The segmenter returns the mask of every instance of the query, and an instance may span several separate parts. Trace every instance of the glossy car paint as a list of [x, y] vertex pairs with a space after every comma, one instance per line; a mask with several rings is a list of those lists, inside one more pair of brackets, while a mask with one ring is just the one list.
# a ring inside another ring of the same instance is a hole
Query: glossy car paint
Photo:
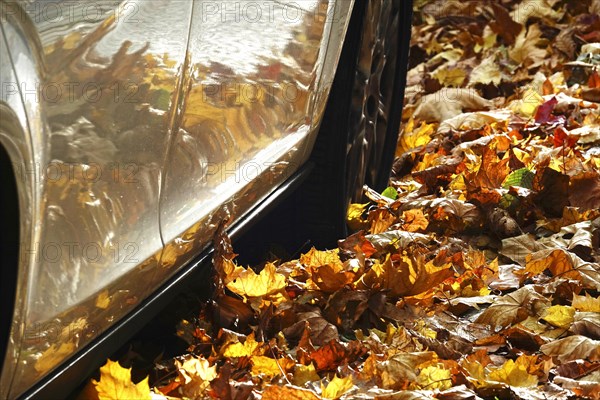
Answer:
[[1, 2], [2, 40], [0, 44], [2, 88], [0, 138], [16, 170], [22, 231], [17, 298], [10, 341], [0, 380], [1, 398], [18, 396], [127, 313], [208, 244], [216, 225], [226, 217], [233, 223], [292, 174], [308, 158], [333, 77], [352, 5], [352, 1], [271, 1], [257, 2], [164, 0], [116, 2], [112, 0], [95, 2], [41, 1]]

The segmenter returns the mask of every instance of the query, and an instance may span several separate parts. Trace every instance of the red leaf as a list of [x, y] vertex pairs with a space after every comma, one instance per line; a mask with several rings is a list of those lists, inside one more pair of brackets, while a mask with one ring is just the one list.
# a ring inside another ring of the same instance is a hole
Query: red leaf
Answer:
[[558, 102], [556, 98], [552, 96], [552, 98], [539, 106], [536, 112], [535, 117], [535, 122], [539, 124], [546, 123], [550, 121], [552, 116], [552, 112], [554, 108]]
[[574, 135], [569, 135], [567, 131], [566, 131], [561, 127], [557, 127], [554, 132], [554, 148], [561, 147], [573, 148], [578, 141], [579, 137]]

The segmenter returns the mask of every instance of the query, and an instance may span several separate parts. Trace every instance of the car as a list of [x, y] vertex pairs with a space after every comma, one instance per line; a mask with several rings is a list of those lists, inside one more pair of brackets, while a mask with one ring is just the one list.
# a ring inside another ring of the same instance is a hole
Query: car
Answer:
[[93, 2], [21, 0], [1, 1], [0, 76], [0, 172], [2, 176], [1, 241], [1, 398], [60, 398], [68, 395], [107, 355], [140, 328], [210, 258], [212, 234], [226, 220], [229, 233], [236, 238], [286, 196], [296, 197], [303, 232], [319, 243], [330, 243], [345, 232], [345, 208], [360, 199], [363, 183], [379, 190], [386, 186], [400, 123], [410, 32], [412, 1], [388, 0], [357, 2], [348, 0], [248, 1], [160, 0], [134, 1], [97, 0]]

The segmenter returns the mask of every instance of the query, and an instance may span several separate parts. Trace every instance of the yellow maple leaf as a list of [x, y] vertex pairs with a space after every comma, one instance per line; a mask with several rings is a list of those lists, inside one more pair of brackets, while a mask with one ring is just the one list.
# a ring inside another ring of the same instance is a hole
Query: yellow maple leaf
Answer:
[[307, 382], [313, 382], [317, 381], [321, 379], [317, 373], [315, 368], [312, 363], [308, 365], [297, 364], [294, 370], [292, 384], [299, 386], [303, 386]]
[[536, 386], [538, 382], [538, 377], [529, 373], [528, 368], [532, 361], [532, 357], [520, 356], [516, 361], [510, 360], [507, 361], [499, 368], [490, 372], [486, 380], [505, 383], [511, 386], [520, 387], [529, 387]]
[[338, 249], [328, 250], [323, 251], [315, 249], [313, 246], [309, 251], [301, 256], [299, 260], [301, 263], [307, 267], [320, 267], [324, 265], [331, 265], [336, 272], [343, 270], [343, 265], [339, 257]]
[[452, 386], [451, 371], [438, 364], [439, 365], [431, 365], [423, 368], [419, 374], [418, 379], [418, 383], [422, 389], [438, 389], [443, 390], [448, 389]]
[[251, 297], [259, 297], [274, 293], [284, 289], [286, 284], [285, 280], [285, 276], [276, 272], [276, 266], [272, 263], [268, 263], [258, 275], [250, 267], [239, 274], [237, 278], [226, 285], [229, 290], [246, 298]]
[[263, 375], [269, 378], [272, 378], [279, 375], [283, 375], [296, 365], [293, 360], [286, 358], [274, 359], [269, 357], [256, 355], [251, 357], [251, 361], [252, 367], [251, 372], [253, 376]]
[[562, 328], [569, 328], [574, 321], [575, 309], [570, 306], [555, 305], [548, 308], [545, 312], [543, 319], [550, 324], [557, 327]]
[[328, 399], [337, 399], [350, 390], [354, 386], [352, 378], [350, 375], [344, 378], [339, 378], [336, 374], [333, 379], [329, 383], [325, 388], [323, 384], [321, 384], [322, 392], [322, 397]]
[[369, 271], [361, 277], [360, 284], [369, 289], [389, 290], [390, 295], [395, 297], [400, 296], [413, 296], [428, 291], [440, 283], [454, 274], [449, 263], [439, 267], [435, 266], [432, 260], [426, 263], [421, 260], [403, 256], [401, 262], [393, 263], [388, 255], [384, 263], [375, 263]]
[[290, 385], [284, 386], [270, 385], [262, 392], [262, 400], [320, 400], [321, 398], [311, 391], [297, 386]]
[[600, 297], [595, 298], [586, 293], [586, 295], [582, 296], [574, 294], [572, 302], [572, 307], [579, 311], [586, 312], [600, 312]]
[[216, 378], [217, 376], [216, 366], [210, 366], [210, 362], [202, 357], [197, 357], [191, 356], [182, 363], [177, 360], [175, 362], [179, 375], [178, 379], [181, 385], [181, 393], [185, 396], [194, 398], [201, 394], [210, 386], [210, 382]]
[[408, 151], [417, 147], [422, 146], [430, 142], [431, 136], [435, 131], [435, 124], [427, 124], [426, 122], [422, 122], [419, 126], [415, 128], [412, 116], [401, 134], [398, 143], [396, 151], [396, 155], [400, 155]]
[[131, 368], [127, 369], [120, 366], [119, 362], [114, 362], [108, 359], [106, 364], [100, 368], [100, 381], [93, 380], [98, 396], [99, 400], [134, 400], [151, 399], [150, 390], [147, 377], [139, 383], [135, 384], [131, 381]]
[[237, 342], [227, 345], [223, 351], [223, 357], [247, 357], [257, 354], [255, 355], [263, 354], [260, 348], [261, 342], [257, 342], [254, 337], [254, 333], [251, 333], [246, 339], [244, 343]]
[[354, 203], [349, 206], [346, 219], [348, 225], [353, 231], [357, 231], [361, 229], [365, 229], [368, 225], [367, 220], [362, 217], [365, 210], [369, 203], [364, 204]]

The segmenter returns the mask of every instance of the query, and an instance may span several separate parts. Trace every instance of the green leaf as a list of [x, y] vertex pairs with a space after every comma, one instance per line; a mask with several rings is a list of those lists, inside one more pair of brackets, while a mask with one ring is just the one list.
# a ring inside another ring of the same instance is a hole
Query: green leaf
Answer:
[[506, 178], [503, 185], [504, 188], [508, 188], [511, 186], [517, 186], [525, 188], [530, 189], [532, 188], [532, 184], [535, 174], [527, 168], [521, 168], [509, 174]]
[[392, 187], [388, 187], [380, 194], [383, 196], [393, 200], [397, 199], [398, 195], [398, 192]]

